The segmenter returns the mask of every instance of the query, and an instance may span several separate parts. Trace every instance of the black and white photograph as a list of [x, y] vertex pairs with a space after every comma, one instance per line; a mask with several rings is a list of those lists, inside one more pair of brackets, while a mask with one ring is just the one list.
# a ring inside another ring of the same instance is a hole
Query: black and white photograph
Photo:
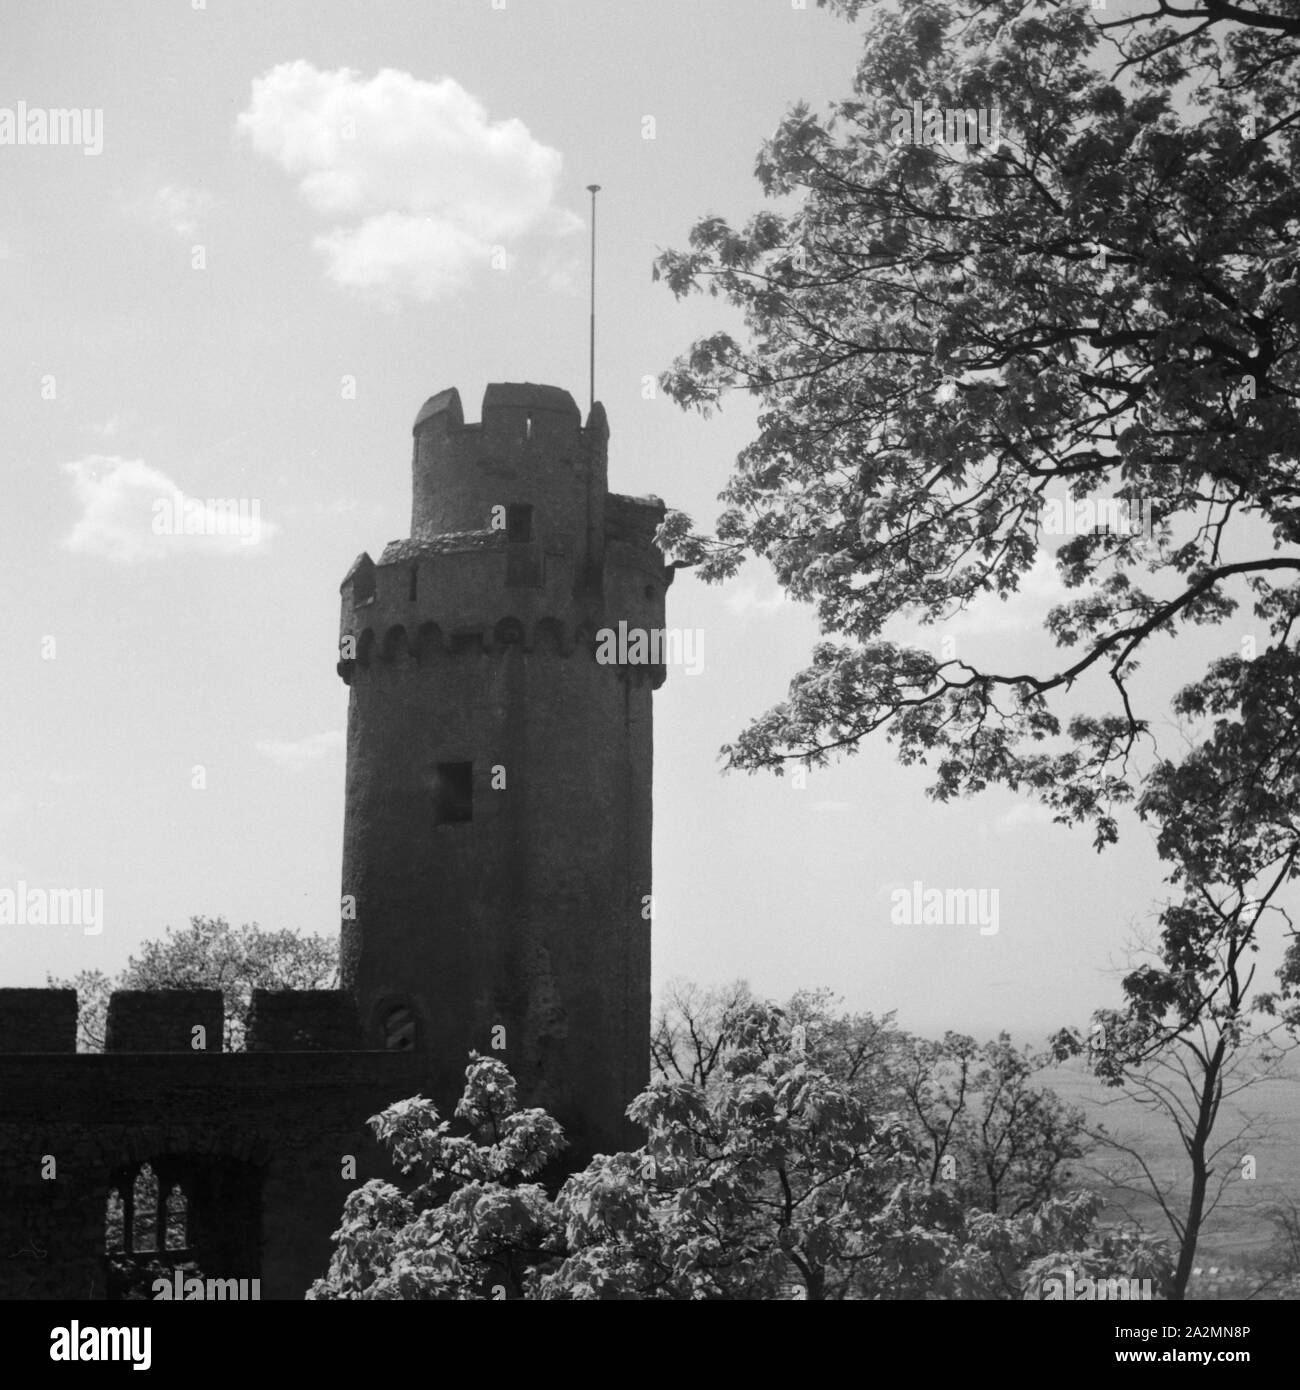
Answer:
[[[216, 1370], [262, 1364], [236, 1340], [287, 1324], [246, 1303], [612, 1301], [885, 1302], [855, 1334], [918, 1336], [957, 1359], [992, 1334], [1003, 1370], [1034, 1353], [1095, 1366], [1264, 1362], [1300, 1271], [1300, 0], [8, 0], [0, 40], [0, 423], [6, 458], [0, 541], [10, 597], [0, 741], [0, 1330], [42, 1375], [72, 1361], [188, 1374], [200, 1325]], [[291, 1318], [328, 1370], [330, 1331], [360, 1352], [369, 1314]], [[1077, 1314], [1001, 1306], [1089, 1302]]]

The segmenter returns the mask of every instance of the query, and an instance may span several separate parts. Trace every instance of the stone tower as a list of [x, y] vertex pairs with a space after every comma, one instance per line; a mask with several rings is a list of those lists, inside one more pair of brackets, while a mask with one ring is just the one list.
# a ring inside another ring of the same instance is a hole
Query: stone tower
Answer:
[[565, 1125], [576, 1161], [631, 1141], [623, 1111], [648, 1078], [651, 859], [652, 693], [665, 678], [662, 666], [605, 663], [596, 658], [602, 629], [662, 629], [669, 570], [652, 541], [665, 504], [607, 492], [608, 425], [599, 403], [584, 426], [572, 396], [557, 387], [494, 383], [484, 394], [480, 423], [466, 424], [455, 388], [428, 399], [414, 422], [412, 536], [389, 544], [377, 564], [363, 553], [343, 580], [339, 673], [350, 687], [343, 870], [343, 976], [357, 1002], [368, 1047], [422, 1050], [428, 1058], [429, 1093], [448, 1116], [471, 1049], [500, 1057], [516, 1075], [523, 1104], [545, 1106]]

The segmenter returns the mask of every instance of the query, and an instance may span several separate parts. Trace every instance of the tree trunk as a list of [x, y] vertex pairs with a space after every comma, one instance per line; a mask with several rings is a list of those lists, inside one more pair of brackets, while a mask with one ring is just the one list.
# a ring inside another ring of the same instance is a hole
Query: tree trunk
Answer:
[[1225, 1046], [1221, 1038], [1205, 1070], [1198, 1105], [1196, 1128], [1186, 1142], [1192, 1165], [1192, 1185], [1173, 1282], [1169, 1297], [1171, 1301], [1184, 1301], [1193, 1266], [1203, 1217], [1209, 1175], [1206, 1159], [1206, 1152], [1218, 1107], [1221, 1071]]

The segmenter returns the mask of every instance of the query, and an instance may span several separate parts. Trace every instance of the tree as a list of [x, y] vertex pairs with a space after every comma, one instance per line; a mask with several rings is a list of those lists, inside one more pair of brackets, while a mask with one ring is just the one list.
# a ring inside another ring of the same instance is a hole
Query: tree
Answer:
[[370, 1120], [378, 1138], [387, 1144], [401, 1173], [422, 1170], [426, 1178], [407, 1195], [392, 1184], [373, 1180], [348, 1194], [329, 1271], [308, 1290], [309, 1300], [477, 1300], [522, 1293], [522, 1277], [530, 1266], [559, 1247], [559, 1226], [544, 1188], [525, 1179], [534, 1177], [566, 1147], [559, 1125], [541, 1110], [519, 1108], [514, 1080], [501, 1061], [471, 1052], [464, 1094], [455, 1111], [470, 1133], [456, 1137], [429, 1100], [419, 1097], [398, 1103]]
[[1274, 1291], [1274, 1297], [1286, 1299], [1300, 1298], [1300, 1204], [1289, 1198], [1276, 1204], [1271, 1213], [1275, 1237], [1265, 1257], [1266, 1273], [1257, 1292]]
[[472, 1056], [459, 1115], [471, 1131], [458, 1139], [425, 1100], [403, 1102], [371, 1120], [404, 1172], [416, 1169], [429, 1176], [411, 1195], [374, 1180], [348, 1196], [329, 1271], [309, 1293], [312, 1298], [484, 1299], [516, 1291], [531, 1299], [1017, 1298], [1041, 1296], [1046, 1280], [1065, 1267], [1093, 1277], [1148, 1277], [1160, 1288], [1170, 1264], [1160, 1244], [1132, 1230], [1098, 1231], [1098, 1199], [1077, 1193], [1017, 1216], [966, 1209], [955, 1193], [917, 1178], [905, 1129], [891, 1117], [874, 1117], [853, 1089], [810, 1061], [808, 1047], [781, 1010], [750, 1001], [730, 1011], [718, 1065], [704, 1082], [662, 1076], [628, 1108], [647, 1139], [635, 1152], [598, 1156], [550, 1197], [531, 1178], [560, 1150], [559, 1128], [541, 1111], [520, 1109], [509, 1074], [498, 1061]]
[[1049, 1089], [1034, 1084], [1034, 1075], [1056, 1059], [1052, 1054], [1014, 1047], [1007, 1033], [981, 1046], [972, 1038], [949, 1031], [940, 1044], [913, 1039], [910, 1061], [901, 1077], [907, 1115], [917, 1139], [923, 1174], [931, 1184], [949, 1178], [962, 1205], [994, 1213], [1025, 1214], [1060, 1194], [1069, 1175], [1069, 1164], [1085, 1153], [1083, 1112], [1065, 1104]]
[[851, 1089], [809, 1063], [801, 1048], [792, 1047], [782, 1011], [751, 1003], [728, 1015], [719, 1084], [711, 1090], [686, 1080], [655, 1083], [629, 1107], [629, 1115], [648, 1135], [637, 1152], [598, 1159], [564, 1185], [557, 1199], [570, 1253], [557, 1270], [540, 1278], [538, 1291], [543, 1298], [778, 1298], [796, 1280], [810, 1299], [839, 1296], [858, 1265], [872, 1254], [871, 1225], [882, 1217], [907, 1170], [903, 1127], [874, 1119]]
[[[1184, 1298], [1204, 1225], [1212, 1214], [1250, 1128], [1222, 1136], [1223, 1103], [1254, 1083], [1261, 1056], [1267, 1072], [1294, 1043], [1300, 1019], [1300, 947], [1291, 917], [1278, 900], [1300, 861], [1299, 689], [1291, 654], [1275, 650], [1250, 663], [1234, 657], [1214, 664], [1206, 680], [1179, 693], [1174, 708], [1181, 718], [1211, 720], [1209, 733], [1180, 761], [1160, 759], [1149, 775], [1137, 811], [1159, 825], [1157, 847], [1180, 894], [1160, 910], [1160, 939], [1123, 981], [1124, 1008], [1096, 1012], [1090, 1056], [1096, 1074], [1172, 1124], [1187, 1161], [1186, 1189], [1157, 1174], [1135, 1149], [1107, 1137], [1111, 1147], [1126, 1154], [1132, 1170], [1119, 1178], [1125, 1186], [1136, 1182], [1163, 1212], [1179, 1245], [1171, 1297]], [[1285, 948], [1276, 990], [1258, 990], [1254, 963], [1265, 918], [1279, 920]], [[1060, 1056], [1078, 1054], [1084, 1042], [1068, 1031], [1060, 1038]]]
[[739, 979], [726, 986], [706, 988], [685, 980], [670, 980], [656, 1010], [651, 1033], [651, 1072], [657, 1078], [683, 1080], [705, 1087], [722, 1062], [725, 1039], [725, 1019], [731, 1011], [752, 1001], [753, 997], [747, 982]]
[[1176, 1242], [1177, 1256], [1169, 1297], [1185, 1299], [1200, 1239], [1232, 1179], [1241, 1178], [1251, 1142], [1263, 1136], [1250, 1120], [1223, 1134], [1224, 1105], [1277, 1071], [1284, 1055], [1294, 1049], [1295, 1005], [1291, 1004], [1277, 1017], [1278, 1001], [1294, 995], [1295, 947], [1282, 971], [1281, 993], [1251, 995], [1259, 919], [1268, 911], [1286, 914], [1269, 901], [1288, 873], [1283, 868], [1260, 900], [1247, 897], [1241, 887], [1221, 895], [1202, 883], [1162, 912], [1163, 945], [1125, 978], [1126, 1008], [1097, 1010], [1087, 1043], [1075, 1032], [1065, 1029], [1055, 1042], [1055, 1054], [1061, 1059], [1086, 1053], [1097, 1076], [1161, 1123], [1172, 1128], [1186, 1163], [1186, 1184], [1159, 1170], [1138, 1145], [1099, 1126], [1092, 1136], [1121, 1161], [1098, 1170], [1114, 1189], [1150, 1197], [1164, 1217]]
[[[1295, 1027], [1300, 951], [1290, 931], [1278, 991], [1249, 998], [1260, 915], [1250, 909], [1294, 880], [1300, 860], [1300, 657], [1292, 633], [1300, 608], [1296, 455], [1300, 452], [1299, 17], [1293, 0], [1154, 6], [1113, 20], [1079, 6], [980, 0], [960, 6], [827, 0], [849, 18], [871, 12], [853, 91], [824, 121], [796, 106], [758, 157], [763, 192], [800, 201], [792, 212], [762, 211], [739, 231], [715, 215], [696, 223], [689, 250], [661, 254], [655, 269], [678, 297], [705, 289], [744, 313], [748, 344], [723, 331], [698, 340], [662, 379], [680, 405], [710, 410], [733, 388], [759, 397], [759, 435], [739, 457], [714, 538], [694, 533], [688, 517], [670, 515], [661, 539], [711, 581], [728, 577], [749, 554], [767, 558], [792, 597], [815, 603], [823, 637], [783, 703], [754, 720], [724, 752], [730, 766], [751, 771], [825, 762], [883, 731], [905, 761], [932, 765], [939, 800], [998, 784], [1039, 796], [1063, 824], [1090, 824], [1099, 850], [1117, 837], [1119, 808], [1130, 805], [1156, 826], [1159, 851], [1182, 895], [1164, 911], [1157, 960], [1128, 978], [1107, 1065], [1134, 1070], [1209, 1030], [1192, 1130], [1193, 1205], [1183, 1215], [1182, 1284], [1201, 1222], [1221, 1069], [1255, 1007]], [[1006, 598], [1049, 555], [1062, 598], [1041, 612], [1043, 632], [1064, 654], [1010, 670], [967, 655], [938, 657], [884, 638], [891, 619], [945, 622], [985, 594]], [[1145, 663], [1161, 638], [1229, 623], [1228, 654], [1193, 671], [1172, 702], [1190, 747], [1178, 758], [1157, 747]], [[941, 110], [1001, 111], [1000, 139], [960, 146], [893, 139], [912, 103]], [[1064, 517], [1079, 534], [1057, 543]]]
[[[1085, 1152], [1084, 1114], [1035, 1081], [1036, 1075], [1057, 1060], [1055, 1052], [1013, 1047], [1007, 1034], [984, 1044], [950, 1031], [940, 1043], [921, 1039], [897, 1027], [893, 1014], [850, 1013], [838, 1007], [832, 990], [799, 990], [782, 1010], [794, 1037], [811, 1063], [848, 1088], [873, 1116], [892, 1116], [906, 1128], [910, 1169], [925, 1183], [949, 1185], [963, 1206], [1020, 1214], [1061, 1193], [1072, 1162]], [[689, 984], [670, 984], [656, 1017], [653, 1054], [660, 1077], [691, 1081], [705, 1089], [724, 1073], [729, 1019], [740, 1009], [757, 1003], [744, 980], [712, 990]]]
[[78, 990], [78, 1050], [103, 1051], [108, 1000], [113, 990], [218, 989], [223, 990], [226, 1050], [243, 1050], [253, 989], [298, 990], [338, 988], [338, 940], [318, 934], [303, 935], [288, 929], [268, 932], [255, 923], [233, 928], [223, 918], [192, 917], [185, 931], [168, 928], [165, 939], [145, 942], [139, 956], [130, 957], [124, 970], [112, 981], [102, 971], [83, 971], [71, 979], [46, 978], [48, 986]]
[[[759, 155], [756, 174], [769, 197], [801, 197], [795, 212], [762, 211], [739, 232], [714, 215], [693, 227], [690, 250], [663, 252], [655, 269], [679, 297], [705, 288], [744, 313], [749, 346], [722, 331], [697, 341], [662, 379], [674, 400], [708, 410], [736, 387], [760, 398], [759, 435], [740, 455], [714, 539], [692, 533], [689, 517], [671, 515], [661, 539], [711, 580], [730, 576], [748, 553], [767, 558], [791, 596], [817, 604], [823, 641], [781, 705], [756, 719], [725, 752], [730, 767], [779, 770], [792, 759], [818, 765], [885, 729], [905, 762], [933, 762], [937, 798], [999, 783], [1037, 793], [1065, 823], [1091, 822], [1099, 846], [1116, 838], [1115, 808], [1134, 799], [1142, 771], [1131, 756], [1151, 731], [1135, 675], [1156, 637], [1228, 619], [1251, 596], [1268, 661], [1223, 667], [1199, 687], [1224, 697], [1230, 719], [1264, 681], [1295, 683], [1298, 657], [1288, 638], [1300, 604], [1296, 479], [1300, 254], [1296, 251], [1299, 21], [1290, 2], [1159, 10], [1106, 24], [1082, 6], [983, 0], [956, 7], [921, 1], [824, 0], [842, 14], [871, 13], [852, 94], [824, 121], [797, 105]], [[1027, 672], [943, 659], [882, 639], [892, 617], [944, 621], [982, 595], [1014, 593], [1040, 553], [1049, 514], [1115, 499], [1125, 513], [1155, 498], [1156, 523], [1090, 527], [1054, 550], [1060, 583], [1078, 594], [1042, 615], [1046, 633], [1078, 654]], [[1003, 112], [1000, 143], [961, 146], [891, 141], [896, 112], [932, 108]], [[1065, 694], [1104, 702], [1063, 720]], [[1194, 27], [1157, 24], [1160, 14], [1191, 15]], [[1103, 35], [1120, 42], [1108, 66]]]

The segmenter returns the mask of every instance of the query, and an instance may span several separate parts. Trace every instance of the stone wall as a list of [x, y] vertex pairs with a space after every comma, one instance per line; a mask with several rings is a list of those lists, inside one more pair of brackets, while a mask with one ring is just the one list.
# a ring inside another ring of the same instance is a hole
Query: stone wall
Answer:
[[[197, 1209], [192, 1216], [205, 1238], [211, 1277], [260, 1277], [263, 1299], [296, 1299], [325, 1270], [347, 1192], [372, 1176], [394, 1176], [365, 1122], [385, 1106], [421, 1091], [428, 1064], [418, 1053], [266, 1049], [279, 1040], [316, 1049], [356, 1024], [350, 1000], [312, 991], [295, 1004], [276, 994], [260, 999], [260, 1050], [234, 1054], [175, 1047], [176, 1030], [196, 1016], [211, 1022], [212, 1000], [178, 991], [185, 1003], [167, 994], [116, 999], [117, 1044], [148, 1017], [164, 1020], [162, 1039], [140, 1038], [151, 1050], [97, 1054], [10, 1052], [0, 1055], [0, 1299], [106, 1297], [105, 1229], [107, 1204], [116, 1176], [147, 1161], [195, 1175], [199, 1188], [210, 1190], [218, 1210]], [[65, 996], [68, 991], [0, 991], [0, 1036], [8, 1039], [26, 1021], [58, 1018], [61, 1031], [48, 1040], [67, 1042], [69, 1024], [66, 998], [30, 999], [34, 995]], [[257, 1202], [247, 1233], [234, 1243], [220, 1237], [233, 1223], [219, 1208], [233, 1183]], [[345, 1176], [345, 1156], [356, 1158], [356, 1176]]]

